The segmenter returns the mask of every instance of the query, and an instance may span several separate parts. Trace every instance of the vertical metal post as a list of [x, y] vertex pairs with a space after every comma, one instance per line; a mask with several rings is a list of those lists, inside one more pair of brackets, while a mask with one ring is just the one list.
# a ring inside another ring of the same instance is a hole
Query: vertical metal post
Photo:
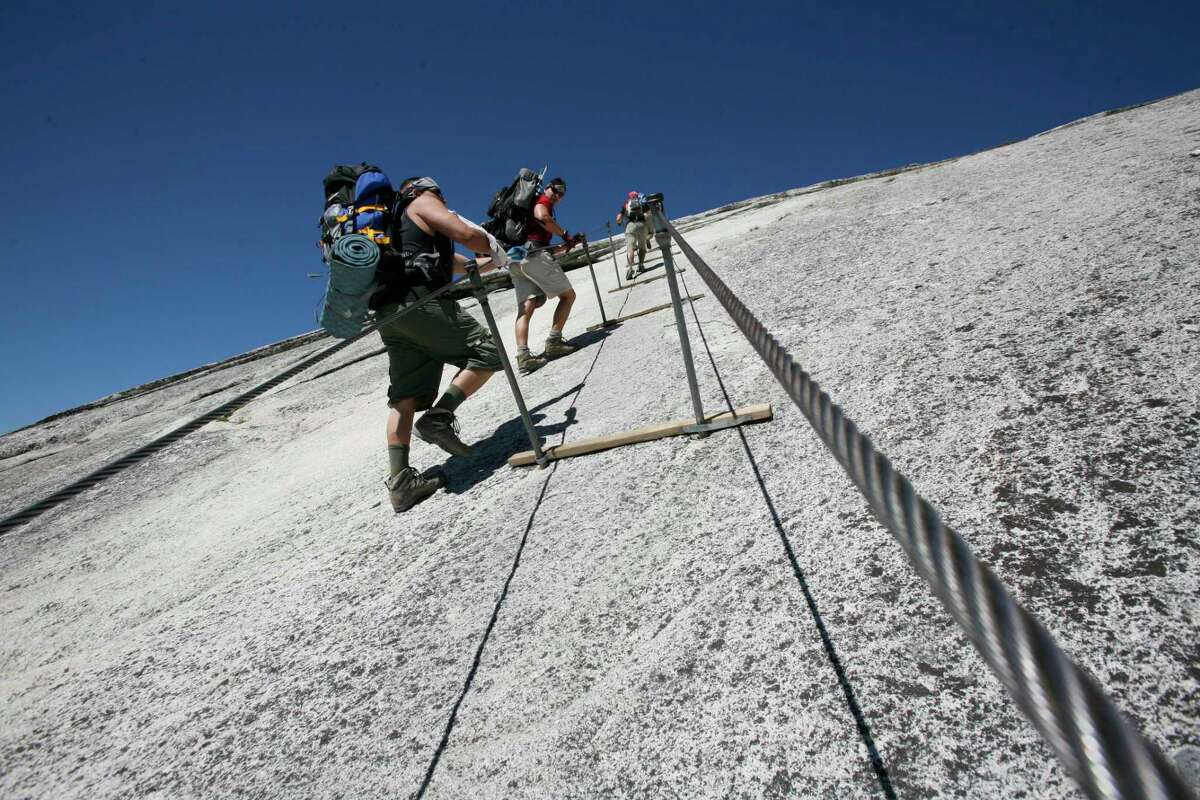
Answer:
[[610, 222], [606, 221], [605, 225], [608, 230], [608, 237], [610, 244], [610, 252], [612, 256], [613, 264], [618, 288], [624, 288], [621, 283], [620, 273], [615, 253], [615, 245], [612, 236], [612, 227]]
[[607, 318], [603, 302], [596, 275], [594, 270], [592, 257], [586, 237], [583, 241], [583, 246], [589, 270], [594, 287], [602, 318], [602, 326], [606, 327], [610, 324]]
[[670, 245], [670, 235], [665, 224], [657, 225], [657, 217], [663, 213], [662, 207], [658, 205], [651, 205], [651, 215], [655, 222], [655, 236], [664, 257], [664, 266], [667, 278], [684, 360], [697, 426], [706, 424], [688, 335]]
[[531, 417], [525, 403], [495, 320], [488, 298], [488, 294], [479, 273], [477, 264], [473, 260], [467, 262], [466, 267], [471, 285], [479, 305], [482, 309], [492, 336], [527, 434], [537, 463], [544, 466], [548, 460], [542, 448]]

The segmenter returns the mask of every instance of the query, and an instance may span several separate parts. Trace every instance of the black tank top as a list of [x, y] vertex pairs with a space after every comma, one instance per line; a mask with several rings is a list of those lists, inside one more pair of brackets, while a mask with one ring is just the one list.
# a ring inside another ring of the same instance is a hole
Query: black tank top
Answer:
[[377, 308], [390, 303], [405, 301], [410, 289], [416, 287], [437, 288], [449, 282], [452, 276], [454, 252], [452, 240], [441, 234], [430, 234], [423, 231], [409, 216], [406, 210], [401, 213], [398, 229], [393, 224], [392, 241], [392, 250], [382, 254], [377, 271], [377, 282], [382, 286], [371, 299], [370, 307]]

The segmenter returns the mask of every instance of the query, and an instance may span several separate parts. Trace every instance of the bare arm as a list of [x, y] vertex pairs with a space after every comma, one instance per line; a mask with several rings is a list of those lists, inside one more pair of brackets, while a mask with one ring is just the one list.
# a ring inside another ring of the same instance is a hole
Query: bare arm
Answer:
[[624, 216], [624, 208], [618, 214], [615, 220], [618, 225], [622, 224]]
[[478, 253], [490, 253], [490, 244], [486, 234], [468, 225], [458, 216], [447, 209], [443, 201], [431, 192], [425, 192], [414, 199], [408, 207], [407, 213], [420, 227], [427, 227], [430, 231], [442, 234], [472, 251]]
[[534, 210], [534, 217], [541, 226], [553, 235], [565, 236], [567, 231], [558, 224], [551, 214], [547, 206], [538, 204]]

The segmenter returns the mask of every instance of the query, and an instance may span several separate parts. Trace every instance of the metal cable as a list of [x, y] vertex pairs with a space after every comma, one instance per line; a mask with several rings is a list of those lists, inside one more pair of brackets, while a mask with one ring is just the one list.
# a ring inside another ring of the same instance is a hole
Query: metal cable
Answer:
[[1098, 800], [1187, 800], [1196, 798], [1166, 758], [1138, 732], [1094, 681], [1070, 660], [1043, 626], [1020, 606], [993, 572], [976, 558], [961, 535], [943, 524], [938, 513], [843, 412], [660, 213], [655, 214], [825, 444], [867, 500], [874, 516], [894, 535], [917, 570], [967, 636], [1088, 797]]
[[457, 287], [458, 283], [452, 282], [430, 293], [418, 301], [376, 321], [351, 338], [342, 341], [296, 364], [290, 368], [201, 416], [98, 469], [51, 495], [7, 517], [0, 521], [0, 536], [5, 534], [109, 478], [142, 461], [214, 420], [232, 414], [263, 394], [299, 373], [347, 347], [380, 327], [391, 323], [413, 310]]

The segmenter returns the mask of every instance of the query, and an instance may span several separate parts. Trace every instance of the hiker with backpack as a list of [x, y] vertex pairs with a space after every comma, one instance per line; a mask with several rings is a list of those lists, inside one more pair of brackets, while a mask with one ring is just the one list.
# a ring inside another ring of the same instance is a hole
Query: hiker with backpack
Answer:
[[[555, 207], [566, 194], [566, 182], [561, 178], [554, 178], [535, 202], [527, 229], [525, 245], [531, 253], [524, 262], [512, 262], [509, 267], [518, 309], [515, 327], [518, 370], [526, 375], [544, 366], [549, 359], [573, 353], [577, 348], [563, 340], [562, 333], [577, 295], [562, 269], [554, 260], [550, 247], [552, 236], [561, 236], [568, 250], [583, 238], [573, 237], [555, 220]], [[553, 296], [558, 298], [552, 321], [552, 326], [544, 345], [544, 353], [536, 357], [528, 348], [529, 328], [535, 311]]]
[[626, 280], [632, 280], [635, 274], [633, 267], [635, 249], [638, 257], [638, 274], [643, 273], [645, 259], [650, 233], [647, 223], [648, 211], [643, 197], [636, 191], [630, 191], [616, 218], [617, 225], [626, 220], [627, 224], [625, 231], [627, 256], [627, 265]]
[[[431, 495], [444, 483], [441, 475], [424, 477], [408, 464], [412, 433], [453, 455], [468, 456], [472, 449], [459, 439], [455, 410], [503, 367], [493, 336], [446, 295], [420, 302], [452, 282], [454, 273], [463, 273], [468, 259], [454, 251], [455, 241], [475, 252], [480, 271], [507, 266], [506, 250], [491, 234], [447, 209], [439, 186], [431, 177], [408, 177], [396, 191], [380, 168], [365, 163], [336, 166], [324, 179], [325, 209], [320, 221], [322, 253], [332, 272], [320, 324], [337, 338], [354, 338], [362, 332], [368, 308], [376, 312], [376, 324], [389, 358], [388, 416], [386, 433], [390, 470], [387, 485], [393, 510], [402, 513]], [[453, 364], [459, 370], [435, 404], [444, 364]], [[417, 411], [426, 412], [413, 423]]]
[[[441, 476], [424, 477], [408, 464], [411, 433], [453, 455], [468, 456], [472, 449], [458, 437], [457, 408], [502, 368], [496, 344], [489, 333], [453, 299], [442, 296], [379, 328], [389, 361], [387, 443], [391, 476], [387, 483], [394, 511], [404, 512], [434, 493], [443, 483]], [[390, 253], [382, 259], [377, 275], [381, 287], [370, 302], [382, 319], [452, 281], [454, 272], [463, 273], [467, 258], [454, 252], [455, 241], [476, 253], [491, 253], [491, 264], [480, 258], [480, 268], [504, 267], [507, 262], [504, 250], [492, 236], [448, 209], [438, 184], [430, 177], [409, 177], [399, 186], [391, 223]], [[434, 400], [445, 364], [456, 366], [459, 370], [435, 404]], [[413, 423], [417, 411], [426, 412]]]

